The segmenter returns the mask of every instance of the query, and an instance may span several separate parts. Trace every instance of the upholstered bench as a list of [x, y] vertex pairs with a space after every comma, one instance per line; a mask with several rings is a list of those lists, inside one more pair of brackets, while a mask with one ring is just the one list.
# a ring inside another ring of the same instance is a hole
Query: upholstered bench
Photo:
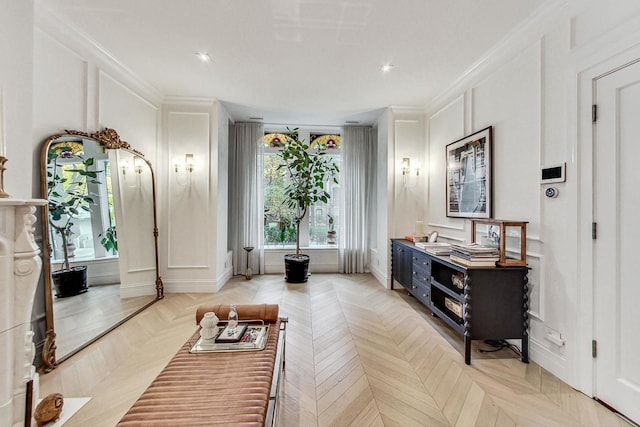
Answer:
[[[284, 369], [284, 350], [287, 318], [278, 318], [278, 305], [237, 305], [239, 320], [262, 320], [270, 326], [264, 350], [231, 352], [189, 352], [199, 337], [199, 330], [189, 339], [120, 421], [118, 426], [201, 426], [241, 424], [247, 426], [275, 425], [279, 388]], [[205, 312], [213, 311], [221, 320], [228, 317], [229, 305], [198, 306], [195, 323], [199, 324]]]

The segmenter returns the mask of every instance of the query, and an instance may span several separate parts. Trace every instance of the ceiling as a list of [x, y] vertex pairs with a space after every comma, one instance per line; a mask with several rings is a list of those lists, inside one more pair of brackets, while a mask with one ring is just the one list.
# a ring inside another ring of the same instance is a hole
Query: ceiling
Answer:
[[[526, 0], [172, 0], [39, 0], [36, 7], [44, 7], [74, 27], [165, 97], [198, 97], [219, 99], [237, 122], [259, 117], [266, 123], [294, 125], [342, 125], [349, 121], [372, 124], [384, 108], [391, 106], [423, 107], [437, 96], [501, 40], [517, 29], [545, 1]], [[195, 55], [199, 52], [207, 52], [213, 61], [203, 64]], [[395, 66], [387, 73], [381, 71], [381, 66], [388, 63]]]

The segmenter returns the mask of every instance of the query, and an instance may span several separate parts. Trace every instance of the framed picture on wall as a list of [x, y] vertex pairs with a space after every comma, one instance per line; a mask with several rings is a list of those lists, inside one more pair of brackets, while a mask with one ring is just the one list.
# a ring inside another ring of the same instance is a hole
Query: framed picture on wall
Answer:
[[488, 127], [451, 143], [446, 146], [446, 215], [450, 217], [473, 218], [492, 218], [492, 127]]

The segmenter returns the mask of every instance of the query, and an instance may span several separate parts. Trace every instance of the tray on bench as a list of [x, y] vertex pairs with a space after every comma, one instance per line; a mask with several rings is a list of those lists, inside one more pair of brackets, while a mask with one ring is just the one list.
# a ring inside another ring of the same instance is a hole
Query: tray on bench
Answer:
[[[257, 351], [265, 348], [269, 334], [269, 326], [264, 324], [249, 324], [240, 341], [236, 342], [216, 342], [216, 338], [210, 339], [205, 339], [200, 337], [190, 349], [189, 353], [218, 352], [249, 351]], [[218, 327], [220, 332], [225, 327]]]

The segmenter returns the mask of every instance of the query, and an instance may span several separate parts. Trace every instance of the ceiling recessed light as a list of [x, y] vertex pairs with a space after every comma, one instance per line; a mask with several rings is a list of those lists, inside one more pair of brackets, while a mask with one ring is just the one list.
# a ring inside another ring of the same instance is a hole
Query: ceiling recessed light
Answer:
[[204, 52], [197, 52], [196, 55], [200, 61], [204, 63], [208, 63], [212, 62], [212, 59], [208, 53]]
[[392, 64], [385, 64], [381, 66], [381, 71], [383, 72], [387, 72], [391, 71], [394, 67], [394, 65]]

